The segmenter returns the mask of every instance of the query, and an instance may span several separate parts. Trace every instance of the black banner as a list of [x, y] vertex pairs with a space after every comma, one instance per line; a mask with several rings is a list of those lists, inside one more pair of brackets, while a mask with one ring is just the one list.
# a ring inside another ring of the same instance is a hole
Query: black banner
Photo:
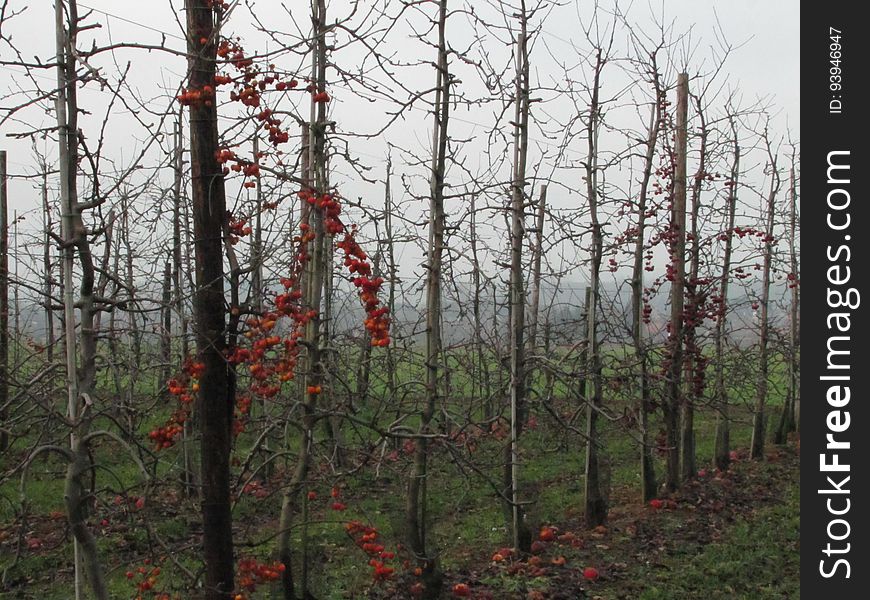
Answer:
[[801, 587], [804, 598], [866, 599], [870, 584], [868, 519], [870, 479], [870, 411], [866, 400], [870, 377], [866, 361], [868, 341], [867, 316], [870, 237], [865, 230], [870, 224], [866, 195], [870, 178], [868, 143], [870, 99], [864, 84], [870, 38], [859, 10], [861, 3], [813, 3], [803, 3], [801, 41], [802, 138], [801, 143], [802, 274], [801, 415]]

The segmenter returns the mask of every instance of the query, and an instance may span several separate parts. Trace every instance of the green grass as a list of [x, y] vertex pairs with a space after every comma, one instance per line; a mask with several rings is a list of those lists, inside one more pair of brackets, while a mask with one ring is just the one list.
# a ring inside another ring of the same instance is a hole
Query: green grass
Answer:
[[785, 492], [782, 504], [762, 509], [736, 523], [719, 542], [707, 546], [703, 552], [691, 557], [680, 556], [670, 561], [661, 577], [642, 593], [639, 600], [692, 600], [700, 598], [711, 600], [778, 600], [799, 598], [799, 539], [800, 515], [799, 484], [795, 480]]
[[[339, 514], [325, 509], [331, 483], [329, 472], [315, 488], [320, 497], [309, 527], [312, 587], [322, 600], [341, 600], [351, 594], [361, 597], [370, 585], [370, 571], [361, 552], [349, 543], [341, 523], [356, 518], [377, 527], [389, 548], [404, 540], [404, 491], [407, 481], [407, 458], [395, 464], [383, 463], [379, 478], [367, 467], [341, 479], [349, 511]], [[429, 486], [430, 539], [445, 569], [458, 572], [486, 562], [494, 549], [508, 543], [503, 513], [491, 485], [481, 477], [455, 466], [443, 452], [433, 458]], [[582, 439], [557, 428], [534, 399], [530, 407], [540, 423], [539, 429], [526, 431], [522, 439], [521, 496], [528, 501], [528, 518], [532, 525], [563, 522], [582, 514], [585, 452]], [[720, 578], [738, 585], [749, 556], [766, 571], [759, 577], [744, 577], [749, 582], [767, 581], [767, 570], [788, 567], [761, 557], [776, 554], [785, 537], [796, 522], [776, 532], [778, 520], [790, 518], [785, 506], [758, 514], [729, 532], [733, 539], [708, 547], [703, 554], [675, 562], [671, 575], [684, 569], [695, 574], [653, 582], [646, 600], [715, 597], [702, 586], [697, 597], [690, 584], [715, 586]], [[178, 558], [194, 572], [201, 568], [191, 523], [197, 521], [196, 502], [184, 502], [175, 514], [149, 513], [128, 517], [129, 532], [119, 527], [98, 535], [113, 597], [129, 598], [131, 587], [123, 573], [147, 556], [164, 552], [146, 534], [137, 519], [147, 517], [157, 535], [169, 543], [188, 544]], [[68, 593], [57, 581], [69, 581], [71, 546], [62, 538], [54, 549], [25, 553], [11, 575], [22, 577], [38, 574], [22, 598], [38, 597], [42, 600], [66, 600]], [[602, 456], [608, 462], [611, 487], [622, 492], [620, 498], [639, 497], [640, 476], [637, 444], [617, 424], [601, 419], [601, 428], [605, 446]], [[263, 501], [244, 496], [236, 505], [233, 519], [249, 538], [269, 540], [256, 548], [240, 547], [239, 554], [270, 557], [276, 545], [269, 535], [276, 527], [281, 498], [277, 494]], [[146, 490], [137, 467], [117, 444], [107, 441], [94, 451], [102, 470], [97, 474], [103, 507], [121, 488], [140, 494]], [[45, 515], [61, 508], [63, 464], [55, 458], [35, 462], [27, 486], [30, 515]], [[750, 416], [745, 400], [751, 398], [753, 384], [747, 378], [733, 383], [732, 446], [745, 448], [751, 435]], [[471, 414], [479, 419], [483, 408], [464, 399], [474, 386], [466, 363], [458, 355], [449, 361], [455, 370], [450, 382], [454, 394], [448, 407], [453, 415]], [[698, 466], [706, 466], [712, 460], [715, 414], [702, 405], [695, 415]], [[502, 441], [482, 440], [473, 457], [487, 477], [499, 482]], [[18, 480], [13, 478], [0, 484], [0, 525], [11, 523], [18, 512]], [[162, 454], [155, 467], [158, 481], [171, 488], [178, 473], [174, 450]], [[543, 587], [544, 581], [518, 581], [513, 576], [501, 575], [486, 583], [506, 593]], [[630, 402], [631, 390], [606, 389], [606, 404], [617, 414]], [[419, 380], [423, 372], [404, 357], [399, 363], [399, 383]], [[734, 587], [737, 598], [781, 598], [781, 590], [744, 590]], [[184, 580], [170, 562], [165, 562], [163, 580], [181, 590]], [[139, 424], [142, 435], [167, 416], [154, 410]], [[387, 385], [377, 371], [372, 378], [371, 395], [385, 397]], [[348, 437], [354, 445], [375, 440], [376, 433], [363, 429]], [[556, 396], [571, 399], [574, 385], [557, 379]], [[140, 393], [152, 395], [157, 383], [151, 377], [143, 378]], [[423, 389], [413, 387], [401, 410], [408, 410]], [[359, 407], [358, 419], [372, 418], [373, 403]], [[241, 449], [250, 446], [255, 436], [249, 432], [238, 438]], [[292, 429], [289, 451], [298, 447], [298, 437]], [[301, 529], [292, 532], [297, 549], [301, 542]], [[353, 390], [355, 370], [349, 368], [348, 386]], [[717, 575], [700, 577], [715, 563]], [[489, 357], [495, 390], [496, 361]], [[657, 457], [657, 474], [662, 477], [663, 457]], [[770, 408], [782, 402], [772, 391]], [[653, 433], [661, 424], [655, 415], [651, 423]], [[105, 380], [107, 398], [115, 384]], [[414, 428], [418, 421], [412, 417], [403, 423]], [[749, 554], [751, 544], [758, 544], [757, 554]], [[772, 379], [779, 380], [781, 370], [774, 369]], [[574, 425], [582, 430], [582, 416]], [[53, 578], [44, 575], [60, 568]], [[382, 419], [391, 417], [392, 406]], [[614, 350], [613, 362], [621, 355]]]

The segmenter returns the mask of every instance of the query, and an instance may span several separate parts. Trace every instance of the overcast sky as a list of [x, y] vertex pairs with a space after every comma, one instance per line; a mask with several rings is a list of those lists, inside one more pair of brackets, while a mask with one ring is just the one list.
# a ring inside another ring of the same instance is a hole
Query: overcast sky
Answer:
[[[735, 48], [719, 78], [748, 105], [757, 97], [766, 97], [777, 113], [772, 127], [779, 136], [790, 130], [793, 138], [799, 140], [800, 88], [799, 0], [666, 0], [620, 4], [639, 28], [651, 27], [652, 19], [663, 15], [677, 33], [692, 30], [685, 47], [692, 49], [689, 72], [704, 71], [721, 45], [717, 31]], [[79, 4], [80, 12], [95, 8], [91, 22], [101, 23], [101, 29], [83, 34], [80, 46], [87, 47], [94, 38], [100, 43], [130, 41], [156, 45], [165, 33], [167, 47], [183, 50], [179, 0], [146, 1], [89, 0]], [[127, 50], [93, 61], [113, 81], [130, 64], [128, 83], [156, 114], [141, 113], [138, 118], [155, 130], [161, 112], [173, 106], [171, 96], [184, 79], [184, 58], [162, 53]], [[588, 49], [578, 24], [590, 14], [591, 2], [569, 0], [551, 12], [543, 23], [532, 57], [535, 81], [546, 88], [563, 79], [559, 64], [577, 63], [575, 48]], [[15, 140], [6, 136], [33, 128], [51, 128], [54, 124], [52, 113], [34, 108], [19, 113], [0, 128], [2, 147], [9, 151], [11, 209], [28, 214], [24, 227], [37, 227], [41, 218], [36, 165], [29, 140]], [[423, 157], [427, 153], [430, 136], [430, 118], [424, 107], [410, 113], [381, 137], [348, 139], [349, 150], [381, 178], [388, 142]], [[53, 3], [10, 0], [10, 6], [27, 10], [3, 26], [3, 33], [28, 60], [35, 56], [50, 62], [54, 54]], [[362, 101], [350, 88], [336, 84], [330, 109], [340, 131], [354, 133], [376, 131], [386, 118], [387, 103]], [[113, 108], [106, 136], [106, 156], [119, 169], [126, 169], [148, 142], [148, 132], [119, 105]], [[456, 108], [452, 136], [472, 139], [462, 152], [465, 169], [480, 173], [487, 132], [497, 120], [495, 106], [483, 108]], [[98, 138], [110, 93], [91, 83], [81, 92], [80, 106], [92, 113], [83, 117], [80, 124], [91, 144]], [[22, 68], [0, 65], [0, 114], [25, 100], [20, 90], [33, 90]], [[410, 26], [403, 24], [387, 40], [393, 54], [407, 62], [434, 59], [431, 49], [410, 37]], [[253, 31], [249, 10], [240, 6], [226, 30], [243, 36], [248, 49], [261, 52], [277, 47], [264, 33]], [[253, 10], [266, 26], [293, 36], [295, 26], [279, 0], [255, 0]], [[344, 186], [346, 195], [369, 198], [377, 206], [383, 194], [378, 184], [363, 184], [348, 166], [336, 165], [335, 181]], [[448, 36], [454, 48], [464, 47], [474, 35], [467, 17], [453, 16]], [[424, 66], [406, 69], [400, 77], [416, 90], [432, 87], [433, 74]], [[546, 126], [552, 130], [572, 108], [544, 92], [555, 108], [543, 103], [553, 120]], [[471, 96], [483, 89], [469, 68], [454, 60], [465, 90]], [[291, 0], [283, 2], [301, 28], [307, 28], [308, 2]], [[506, 49], [487, 33], [486, 52], [496, 63], [510, 60]], [[621, 128], [641, 124], [630, 111], [615, 110], [613, 118]], [[553, 206], [571, 206], [578, 201], [567, 188], [553, 193]], [[348, 13], [349, 0], [332, 0], [327, 11], [333, 19]], [[360, 48], [349, 47], [332, 57], [339, 64], [352, 65]], [[52, 89], [53, 70], [30, 71], [45, 91]], [[400, 164], [412, 155], [406, 154], [394, 159], [398, 174], [421, 175], [420, 168]], [[531, 134], [541, 153], [549, 152], [544, 131]], [[146, 160], [155, 162], [168, 146], [152, 145]], [[53, 157], [57, 143], [50, 139], [36, 143]], [[481, 14], [491, 9], [486, 2], [465, 3]], [[16, 59], [6, 44], [0, 47], [3, 62]], [[305, 67], [288, 58], [279, 66], [289, 69]], [[420, 13], [410, 21], [422, 25]], [[625, 74], [610, 77], [611, 85]], [[455, 172], [453, 180], [462, 179], [462, 172]], [[608, 9], [613, 4], [603, 0], [601, 6]], [[433, 14], [435, 7], [423, 7]], [[49, 188], [56, 185], [50, 176]]]

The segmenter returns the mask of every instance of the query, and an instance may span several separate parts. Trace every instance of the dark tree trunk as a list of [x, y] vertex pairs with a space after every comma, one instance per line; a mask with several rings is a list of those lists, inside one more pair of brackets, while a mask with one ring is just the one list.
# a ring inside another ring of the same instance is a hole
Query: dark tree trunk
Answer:
[[599, 102], [600, 76], [605, 63], [600, 47], [597, 54], [589, 108], [590, 114], [587, 126], [587, 153], [585, 166], [587, 195], [590, 211], [592, 238], [590, 273], [590, 286], [587, 290], [586, 311], [586, 327], [588, 358], [585, 362], [587, 378], [584, 388], [584, 399], [586, 403], [586, 420], [585, 513], [586, 527], [594, 527], [606, 522], [608, 510], [600, 464], [601, 439], [597, 424], [599, 413], [603, 403], [602, 368], [597, 327], [597, 311], [600, 295], [600, 271], [603, 249], [602, 225], [598, 215], [599, 205], [597, 180], [598, 170], [598, 136], [600, 124], [600, 106]]
[[[234, 586], [234, 572], [229, 469], [234, 389], [231, 373], [224, 355], [226, 347], [226, 310], [224, 294], [223, 241], [226, 216], [224, 181], [216, 156], [219, 145], [216, 107], [213, 101], [193, 103], [190, 108], [191, 170], [195, 265], [194, 312], [198, 359], [204, 366], [197, 406], [201, 435], [201, 502], [203, 522], [203, 548], [205, 563], [205, 580], [204, 599], [209, 600], [227, 600]], [[212, 7], [208, 0], [186, 0], [188, 48], [190, 59], [189, 89], [201, 90], [206, 84], [213, 87], [216, 68], [216, 41], [215, 20], [220, 9]]]

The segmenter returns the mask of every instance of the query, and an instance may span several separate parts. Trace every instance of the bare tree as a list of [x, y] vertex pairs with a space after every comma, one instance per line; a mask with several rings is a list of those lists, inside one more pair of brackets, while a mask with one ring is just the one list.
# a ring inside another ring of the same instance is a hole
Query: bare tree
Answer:
[[519, 497], [519, 478], [520, 458], [519, 441], [527, 414], [527, 383], [524, 334], [525, 326], [526, 297], [523, 273], [524, 269], [523, 252], [525, 238], [526, 182], [526, 167], [528, 151], [529, 104], [529, 84], [528, 15], [525, 2], [521, 1], [518, 16], [520, 28], [515, 41], [516, 60], [513, 133], [513, 150], [510, 219], [510, 274], [509, 291], [510, 357], [510, 394], [511, 426], [510, 443], [506, 452], [504, 482], [505, 496], [510, 498], [511, 531], [513, 547], [524, 552], [530, 548], [531, 534], [526, 525]]
[[724, 236], [724, 246], [717, 302], [718, 308], [714, 341], [715, 347], [715, 392], [717, 415], [714, 460], [715, 466], [722, 471], [727, 470], [730, 463], [730, 428], [728, 386], [726, 378], [725, 360], [729, 283], [731, 276], [733, 241], [740, 171], [740, 159], [741, 151], [735, 117], [729, 118], [733, 148], [733, 156], [731, 165], [730, 176], [726, 183], [728, 190]]
[[439, 597], [443, 579], [435, 559], [428, 549], [427, 530], [427, 510], [429, 463], [429, 439], [432, 420], [439, 402], [443, 340], [441, 328], [442, 260], [445, 227], [444, 198], [450, 100], [452, 79], [449, 69], [447, 44], [446, 40], [447, 0], [440, 0], [437, 16], [437, 52], [435, 97], [433, 107], [434, 118], [429, 186], [430, 197], [429, 216], [429, 231], [426, 284], [426, 341], [425, 364], [426, 371], [424, 407], [421, 416], [420, 435], [415, 442], [414, 463], [409, 483], [406, 506], [406, 522], [409, 545], [423, 573], [424, 592], [429, 599]]
[[645, 503], [657, 494], [655, 469], [649, 437], [649, 416], [652, 410], [649, 371], [649, 359], [644, 332], [645, 312], [644, 262], [647, 249], [646, 232], [647, 228], [649, 192], [658, 142], [663, 126], [663, 112], [666, 95], [662, 87], [658, 63], [658, 57], [663, 45], [661, 41], [656, 47], [646, 52], [647, 56], [640, 60], [640, 66], [651, 80], [653, 99], [650, 105], [649, 123], [644, 141], [645, 148], [640, 178], [636, 211], [637, 215], [632, 266], [631, 334], [638, 371], [638, 387], [640, 396], [639, 415], [641, 462], [642, 498]]
[[773, 443], [782, 444], [786, 442], [789, 433], [798, 429], [800, 405], [799, 366], [799, 304], [800, 300], [797, 274], [799, 270], [796, 239], [797, 233], [797, 190], [794, 153], [792, 154], [789, 181], [788, 227], [789, 263], [788, 286], [790, 290], [788, 342], [788, 388]]
[[756, 392], [755, 410], [753, 417], [753, 429], [750, 452], [751, 458], [763, 458], [766, 426], [765, 406], [767, 401], [769, 370], [769, 343], [770, 331], [769, 314], [771, 271], [774, 248], [774, 237], [773, 232], [775, 220], [776, 198], [781, 185], [781, 177], [777, 163], [778, 157], [766, 125], [762, 137], [767, 157], [767, 169], [770, 182], [765, 211], [766, 217], [766, 228], [764, 232], [764, 246], [762, 272], [762, 283], [760, 303], [759, 360], [759, 371]]

